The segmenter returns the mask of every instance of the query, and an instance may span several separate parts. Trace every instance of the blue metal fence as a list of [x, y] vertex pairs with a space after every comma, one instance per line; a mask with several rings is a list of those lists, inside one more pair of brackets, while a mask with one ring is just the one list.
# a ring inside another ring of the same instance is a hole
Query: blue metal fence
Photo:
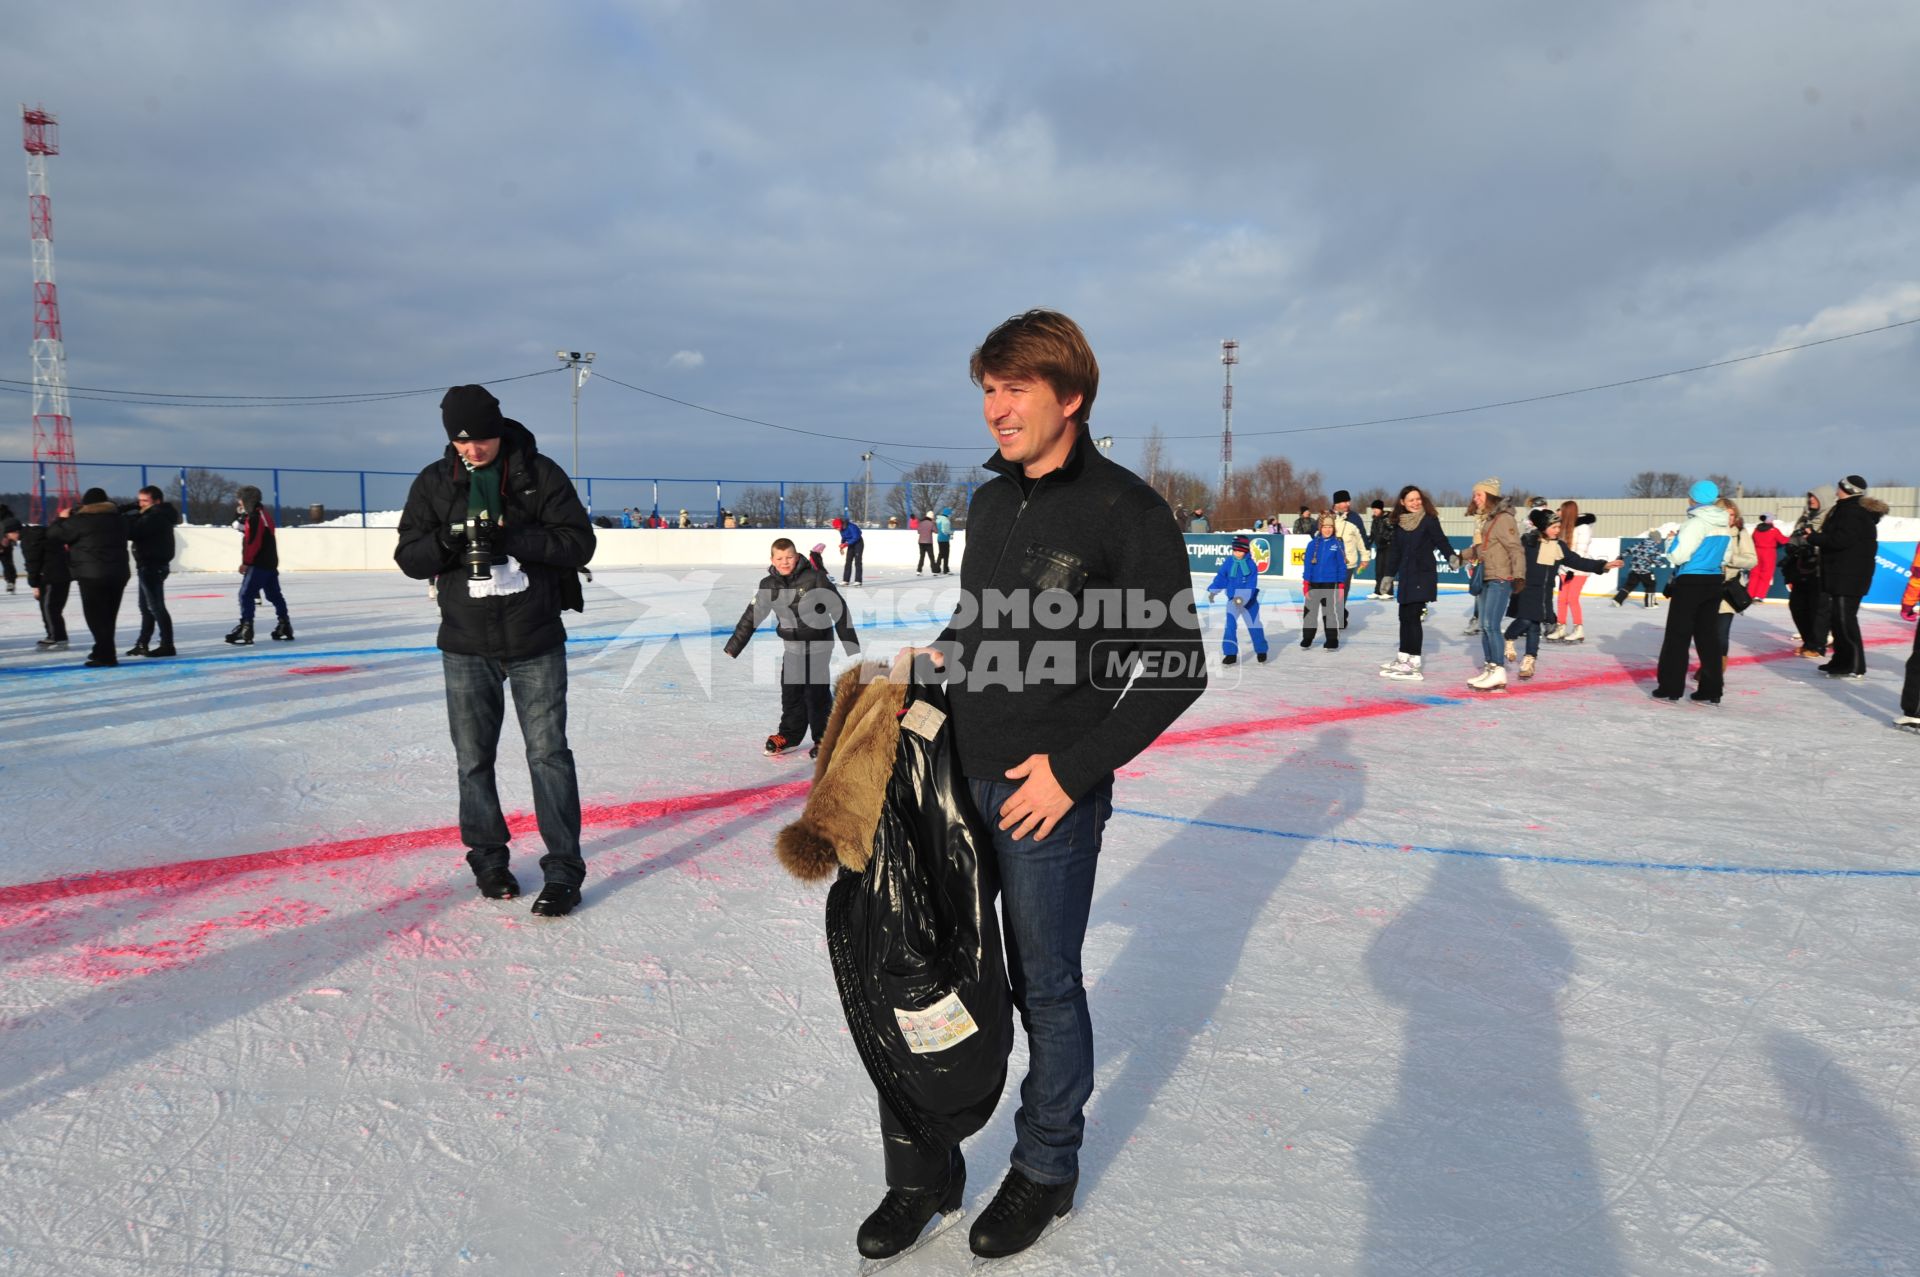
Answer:
[[[782, 528], [826, 526], [834, 517], [851, 517], [864, 526], [885, 526], [891, 517], [903, 528], [916, 515], [950, 509], [957, 525], [962, 522], [976, 482], [956, 479], [945, 483], [777, 480], [630, 476], [582, 476], [574, 482], [590, 514], [616, 518], [633, 511], [637, 522], [655, 514], [674, 526], [714, 527], [739, 525]], [[288, 525], [284, 512], [293, 512], [292, 524], [345, 520], [364, 528], [370, 512], [401, 509], [415, 472], [277, 467], [183, 465], [149, 463], [77, 462], [80, 488], [102, 487], [117, 499], [130, 500], [138, 487], [161, 486], [189, 514], [191, 503], [208, 499], [195, 493], [195, 476], [215, 476], [230, 483], [258, 485], [278, 524]], [[0, 458], [0, 494], [37, 494], [44, 505], [52, 495], [47, 463]]]

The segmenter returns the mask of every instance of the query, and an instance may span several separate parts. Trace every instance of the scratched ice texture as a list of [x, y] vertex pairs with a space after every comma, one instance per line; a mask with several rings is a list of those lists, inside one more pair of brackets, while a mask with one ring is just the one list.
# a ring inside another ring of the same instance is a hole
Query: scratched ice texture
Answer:
[[[843, 1027], [822, 942], [822, 891], [785, 877], [769, 849], [804, 794], [808, 763], [759, 755], [776, 718], [770, 634], [736, 664], [718, 652], [755, 574], [601, 572], [570, 644], [571, 731], [586, 809], [586, 905], [562, 923], [475, 897], [460, 855], [433, 611], [421, 587], [389, 573], [289, 575], [298, 642], [229, 649], [231, 577], [174, 576], [181, 659], [96, 671], [30, 649], [40, 629], [25, 593], [0, 597], [0, 1270], [12, 1274], [851, 1273], [854, 1229], [882, 1192], [871, 1093]], [[1789, 653], [1786, 609], [1771, 604], [1737, 621], [1725, 704], [1664, 706], [1647, 697], [1664, 613], [1589, 601], [1586, 644], [1545, 649], [1538, 678], [1498, 698], [1474, 697], [1462, 597], [1436, 605], [1424, 685], [1389, 684], [1374, 672], [1397, 644], [1390, 609], [1361, 600], [1342, 651], [1300, 650], [1284, 587], [1268, 599], [1273, 661], [1221, 672], [1202, 702], [1119, 778], [1085, 956], [1099, 1062], [1075, 1218], [1008, 1273], [1776, 1274], [1920, 1272], [1920, 1025], [1913, 790], [1920, 740], [1889, 728], [1910, 631], [1883, 613], [1865, 619], [1872, 676], [1836, 686]], [[855, 593], [870, 651], [931, 638], [950, 599], [896, 568]], [[967, 1152], [976, 1212], [1004, 1172], [1014, 1088]], [[899, 1265], [900, 1277], [962, 1270], [963, 1228]], [[524, 814], [530, 794], [511, 716], [501, 747], [504, 804]], [[514, 845], [523, 882], [537, 880], [538, 834], [522, 819]]]

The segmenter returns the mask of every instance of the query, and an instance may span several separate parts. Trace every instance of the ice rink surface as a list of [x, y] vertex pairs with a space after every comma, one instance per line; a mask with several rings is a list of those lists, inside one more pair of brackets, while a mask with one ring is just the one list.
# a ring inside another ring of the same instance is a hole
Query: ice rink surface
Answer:
[[[0, 998], [0, 1272], [11, 1274], [450, 1274], [853, 1273], [853, 1230], [882, 1193], [871, 1089], [844, 1030], [821, 935], [824, 891], [787, 879], [770, 854], [810, 775], [804, 756], [760, 757], [777, 715], [770, 632], [732, 663], [718, 649], [758, 574], [727, 568], [703, 573], [601, 572], [571, 627], [571, 732], [586, 810], [589, 880], [581, 912], [553, 923], [475, 896], [461, 858], [432, 604], [396, 573], [288, 575], [298, 642], [229, 649], [232, 577], [172, 578], [181, 659], [87, 672], [77, 599], [68, 654], [34, 654], [39, 624], [26, 594], [0, 596]], [[1920, 740], [1889, 728], [1911, 627], [1868, 616], [1869, 681], [1835, 685], [1789, 654], [1786, 608], [1769, 604], [1738, 620], [1725, 704], [1661, 706], [1647, 696], [1664, 613], [1588, 599], [1585, 645], [1545, 647], [1539, 678], [1495, 699], [1469, 693], [1464, 597], [1437, 604], [1423, 686], [1375, 676], [1397, 643], [1391, 606], [1359, 601], [1342, 651], [1301, 651], [1285, 604], [1267, 607], [1274, 660], [1227, 677], [1119, 779], [1085, 956], [1099, 1062], [1075, 1217], [1006, 1274], [1835, 1274], [1920, 1272], [1920, 1041], [1914, 804]], [[862, 635], [882, 655], [937, 631], [942, 600], [896, 569], [853, 594], [880, 617]], [[1004, 1174], [1016, 1090], [967, 1150], [976, 1213]], [[901, 1277], [966, 1270], [964, 1227], [893, 1268]], [[511, 715], [502, 750], [502, 799], [527, 812], [530, 793]], [[516, 870], [537, 881], [538, 834], [517, 824]]]

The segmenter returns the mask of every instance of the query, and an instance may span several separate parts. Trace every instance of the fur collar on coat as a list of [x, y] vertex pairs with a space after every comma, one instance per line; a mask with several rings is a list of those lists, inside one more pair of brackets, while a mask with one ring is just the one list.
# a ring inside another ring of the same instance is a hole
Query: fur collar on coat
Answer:
[[899, 746], [901, 713], [907, 698], [911, 667], [868, 662], [847, 670], [838, 681], [832, 710], [815, 767], [815, 777], [801, 817], [778, 834], [774, 850], [782, 866], [801, 881], [821, 881], [840, 867], [862, 873], [868, 865]]

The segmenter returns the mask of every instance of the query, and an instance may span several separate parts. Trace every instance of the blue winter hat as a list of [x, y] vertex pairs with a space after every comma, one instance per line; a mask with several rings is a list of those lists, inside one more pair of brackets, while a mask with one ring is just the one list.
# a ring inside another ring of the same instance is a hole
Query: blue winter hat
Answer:
[[950, 507], [943, 507], [939, 512], [942, 517], [951, 517], [952, 511]]
[[1716, 483], [1710, 480], [1699, 480], [1693, 484], [1689, 490], [1689, 500], [1696, 505], [1708, 505], [1713, 503], [1720, 497], [1720, 491]]

